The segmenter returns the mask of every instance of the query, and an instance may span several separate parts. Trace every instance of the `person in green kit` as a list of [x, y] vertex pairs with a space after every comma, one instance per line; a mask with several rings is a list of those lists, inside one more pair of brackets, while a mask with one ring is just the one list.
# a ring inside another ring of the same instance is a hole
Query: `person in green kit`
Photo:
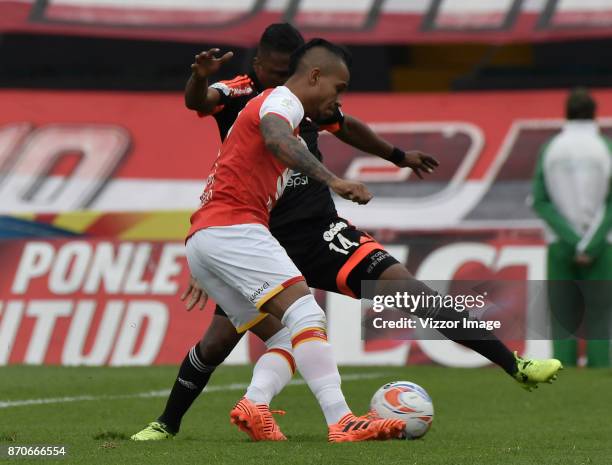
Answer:
[[546, 143], [541, 150], [533, 183], [533, 209], [545, 221], [549, 241], [547, 263], [548, 293], [551, 319], [554, 354], [565, 366], [575, 366], [577, 362], [577, 334], [587, 338], [587, 366], [592, 367], [610, 366], [609, 328], [612, 305], [612, 195], [611, 182], [612, 160], [612, 141], [601, 134], [595, 120], [596, 102], [586, 89], [578, 88], [570, 92], [566, 102], [566, 121], [561, 132]]

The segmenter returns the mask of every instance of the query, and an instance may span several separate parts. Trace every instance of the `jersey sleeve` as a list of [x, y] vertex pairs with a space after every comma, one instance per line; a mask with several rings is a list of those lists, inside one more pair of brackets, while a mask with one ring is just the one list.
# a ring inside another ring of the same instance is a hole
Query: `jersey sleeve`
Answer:
[[222, 111], [234, 98], [252, 94], [254, 91], [253, 84], [248, 75], [240, 75], [231, 80], [223, 81], [219, 81], [209, 86], [209, 89], [214, 89], [220, 94], [220, 101], [213, 111], [213, 115]]
[[281, 88], [277, 88], [269, 94], [263, 103], [260, 109], [259, 115], [261, 120], [266, 114], [274, 114], [286, 120], [290, 125], [292, 129], [295, 129], [300, 123], [304, 116], [304, 110], [300, 101], [292, 94], [288, 92], [283, 92]]
[[[222, 111], [225, 107], [231, 100], [231, 89], [225, 83], [221, 82], [217, 82], [209, 86], [209, 89], [214, 89], [219, 92], [220, 97], [219, 104], [212, 110], [212, 115], [215, 115]], [[197, 115], [201, 118], [208, 116], [208, 115], [199, 111], [198, 110]]]
[[209, 87], [218, 91], [220, 96], [220, 100], [219, 105], [221, 106], [227, 104], [231, 99], [232, 94], [232, 90], [229, 85], [221, 81], [213, 84], [209, 86]]

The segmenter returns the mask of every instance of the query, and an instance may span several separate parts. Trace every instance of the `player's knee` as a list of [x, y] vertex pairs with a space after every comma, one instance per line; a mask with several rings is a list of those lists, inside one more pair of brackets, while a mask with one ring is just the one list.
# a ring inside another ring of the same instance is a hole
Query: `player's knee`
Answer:
[[275, 334], [266, 340], [265, 344], [268, 350], [273, 349], [281, 349], [291, 353], [292, 348], [291, 341], [291, 335], [289, 331], [285, 326]]
[[296, 300], [286, 311], [283, 317], [282, 322], [290, 331], [293, 334], [302, 330], [312, 328], [317, 328], [326, 329], [327, 323], [325, 314], [317, 303], [311, 293]]

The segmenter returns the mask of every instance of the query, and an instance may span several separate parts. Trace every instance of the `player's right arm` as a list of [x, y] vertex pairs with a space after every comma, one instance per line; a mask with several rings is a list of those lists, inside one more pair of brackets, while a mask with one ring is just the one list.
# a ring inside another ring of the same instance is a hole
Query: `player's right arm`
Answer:
[[187, 108], [198, 112], [203, 115], [211, 115], [214, 111], [221, 101], [221, 94], [215, 89], [208, 86], [208, 77], [218, 71], [221, 66], [232, 58], [234, 52], [228, 52], [219, 58], [214, 55], [220, 51], [217, 47], [207, 51], [202, 52], [195, 56], [195, 61], [191, 66], [192, 73], [186, 85], [185, 92], [185, 104]]
[[293, 133], [293, 129], [286, 119], [274, 113], [267, 113], [261, 118], [260, 127], [266, 148], [285, 165], [310, 177], [326, 184], [335, 192], [342, 197], [360, 204], [368, 203], [372, 196], [364, 184], [344, 180], [337, 177], [324, 166]]

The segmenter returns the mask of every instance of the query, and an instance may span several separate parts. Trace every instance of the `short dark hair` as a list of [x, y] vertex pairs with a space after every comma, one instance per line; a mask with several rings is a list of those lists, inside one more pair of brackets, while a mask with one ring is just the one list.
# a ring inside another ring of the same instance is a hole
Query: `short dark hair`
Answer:
[[258, 46], [258, 51], [274, 52], [278, 52], [291, 54], [297, 49], [304, 45], [304, 39], [300, 32], [295, 27], [288, 23], [274, 23], [267, 27], [261, 37]]
[[571, 91], [566, 101], [566, 116], [568, 120], [585, 119], [594, 119], [596, 110], [596, 103], [585, 87], [578, 87]]
[[306, 53], [313, 48], [320, 47], [324, 48], [342, 60], [349, 70], [352, 62], [352, 58], [350, 52], [344, 47], [333, 43], [321, 38], [314, 38], [293, 52], [290, 63], [290, 74], [294, 74], [297, 69], [299, 64]]

